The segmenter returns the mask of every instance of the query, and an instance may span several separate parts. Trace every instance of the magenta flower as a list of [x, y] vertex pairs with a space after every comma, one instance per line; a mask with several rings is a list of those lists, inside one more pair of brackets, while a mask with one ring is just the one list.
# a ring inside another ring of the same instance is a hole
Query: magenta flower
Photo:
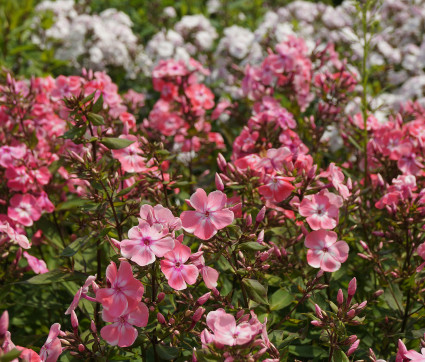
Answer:
[[192, 264], [184, 264], [189, 258], [191, 254], [190, 248], [177, 241], [176, 242], [175, 248], [171, 251], [164, 255], [165, 260], [161, 260], [161, 269], [168, 281], [168, 283], [174, 290], [182, 290], [187, 287], [186, 283], [191, 285], [195, 283], [199, 273], [198, 268]]
[[118, 138], [129, 139], [127, 140], [135, 141], [127, 147], [120, 149], [116, 150], [112, 150], [112, 154], [115, 159], [118, 159], [121, 164], [121, 169], [125, 172], [133, 173], [134, 172], [138, 173], [147, 170], [145, 159], [141, 150], [136, 136], [132, 135], [122, 135]]
[[331, 229], [335, 228], [338, 222], [339, 209], [342, 205], [342, 198], [323, 189], [319, 194], [305, 196], [299, 206], [299, 212], [302, 216], [306, 217], [306, 221], [313, 230], [326, 229]]
[[410, 350], [405, 353], [404, 352], [404, 357], [409, 359], [411, 361], [420, 362], [424, 362], [425, 360], [425, 348], [421, 348], [421, 353], [419, 353], [413, 350]]
[[324, 271], [329, 272], [333, 272], [337, 270], [341, 267], [341, 263], [345, 262], [348, 258], [349, 248], [348, 244], [344, 241], [337, 241], [337, 234], [332, 231], [321, 230], [310, 232], [306, 237], [305, 246], [309, 249], [307, 253], [307, 260], [309, 265], [315, 268], [320, 268]]
[[33, 225], [33, 221], [39, 220], [41, 216], [41, 212], [37, 203], [37, 199], [33, 195], [29, 194], [25, 194], [23, 195], [19, 194], [15, 194], [10, 200], [10, 205], [8, 208], [8, 216], [13, 220], [23, 225], [28, 227]]
[[6, 145], [1, 147], [0, 148], [0, 166], [4, 167], [5, 168], [9, 167], [14, 166], [16, 160], [22, 160], [26, 153], [26, 146], [24, 145], [20, 145], [15, 147]]
[[127, 347], [132, 345], [136, 339], [138, 334], [137, 331], [133, 326], [144, 327], [148, 324], [149, 312], [147, 306], [140, 301], [131, 312], [117, 316], [111, 315], [108, 310], [104, 309], [102, 313], [102, 317], [104, 321], [113, 323], [106, 326], [101, 329], [100, 333], [103, 339], [109, 343], [110, 345], [122, 347]]
[[151, 226], [156, 223], [161, 224], [171, 230], [181, 230], [181, 222], [180, 218], [174, 216], [170, 210], [166, 208], [159, 204], [153, 207], [147, 204], [141, 205], [140, 214], [140, 218]]
[[280, 202], [284, 200], [290, 196], [292, 192], [295, 188], [289, 181], [293, 181], [295, 179], [292, 177], [275, 176], [266, 176], [264, 180], [264, 184], [258, 188], [259, 193], [267, 199], [271, 199], [272, 202]]
[[207, 196], [206, 192], [200, 188], [190, 197], [190, 205], [195, 208], [196, 211], [184, 211], [181, 215], [181, 219], [184, 230], [193, 234], [203, 240], [208, 240], [217, 233], [217, 231], [224, 228], [232, 223], [234, 219], [234, 213], [226, 207], [227, 197], [222, 191], [216, 191], [212, 192]]
[[106, 310], [109, 315], [114, 317], [119, 316], [129, 311], [134, 309], [141, 300], [144, 290], [144, 288], [141, 282], [134, 278], [132, 271], [131, 266], [127, 261], [122, 261], [118, 270], [115, 263], [111, 262], [106, 271], [106, 277], [111, 286], [110, 288], [97, 289], [96, 296], [97, 301], [103, 305], [104, 310]]
[[141, 221], [139, 225], [134, 227], [129, 230], [128, 235], [129, 239], [126, 239], [121, 242], [121, 254], [125, 257], [133, 261], [139, 265], [144, 266], [153, 263], [155, 260], [155, 256], [161, 257], [174, 248], [174, 239], [169, 236], [167, 227], [166, 229], [160, 224], [149, 225], [149, 223]]

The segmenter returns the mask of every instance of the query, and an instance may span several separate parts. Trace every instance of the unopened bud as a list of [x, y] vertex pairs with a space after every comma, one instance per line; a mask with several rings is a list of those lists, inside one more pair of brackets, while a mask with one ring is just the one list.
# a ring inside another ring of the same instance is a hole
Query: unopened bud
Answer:
[[246, 226], [248, 226], [252, 225], [252, 218], [251, 214], [247, 214], [245, 218]]
[[91, 320], [90, 327], [93, 333], [97, 333], [97, 329], [95, 324], [93, 320]]
[[164, 315], [159, 312], [158, 311], [157, 316], [158, 322], [161, 324], [166, 324], [166, 321]]
[[339, 289], [338, 292], [337, 297], [337, 301], [339, 305], [342, 305], [344, 300], [344, 298], [343, 293], [341, 289]]
[[76, 333], [75, 330], [78, 329], [79, 324], [77, 316], [74, 310], [72, 310], [71, 313], [71, 324], [74, 330], [74, 333]]
[[202, 305], [206, 303], [210, 297], [211, 296], [211, 292], [209, 292], [205, 294], [198, 298], [197, 302], [195, 302], [199, 305]]
[[201, 307], [199, 307], [195, 312], [192, 317], [192, 321], [194, 322], [198, 322], [201, 319], [203, 314], [204, 314], [205, 310], [205, 308]]
[[323, 319], [323, 316], [321, 308], [316, 304], [315, 303], [315, 308], [316, 316], [321, 319]]
[[259, 223], [263, 221], [265, 216], [266, 211], [266, 207], [264, 205], [261, 210], [259, 212], [256, 217], [256, 222]]
[[165, 296], [165, 293], [164, 292], [160, 292], [157, 296], [157, 303], [160, 303], [163, 299], [164, 301]]
[[79, 353], [80, 351], [81, 353], [85, 351], [85, 349], [84, 345], [80, 344], [78, 346]]
[[381, 289], [381, 290], [376, 291], [373, 295], [374, 298], [378, 298], [380, 296], [385, 292]]
[[219, 174], [217, 172], [215, 175], [215, 182], [217, 190], [222, 191], [224, 190], [224, 185], [222, 180]]
[[347, 317], [351, 318], [349, 319], [354, 318], [355, 314], [355, 310], [353, 309], [349, 310], [347, 313]]
[[349, 356], [355, 352], [359, 345], [360, 341], [360, 339], [357, 339], [351, 346], [347, 352], [347, 356]]
[[169, 322], [172, 326], [175, 322], [175, 319], [171, 317], [169, 320]]
[[226, 167], [227, 163], [224, 157], [221, 153], [219, 153], [217, 159], [217, 163], [221, 171], [224, 171]]
[[369, 249], [367, 244], [362, 240], [359, 241], [359, 242], [364, 250], [368, 250]]
[[347, 302], [347, 306], [349, 305], [356, 291], [357, 287], [357, 281], [355, 277], [350, 281], [350, 282], [348, 286], [348, 293]]
[[263, 243], [264, 239], [264, 230], [265, 229], [261, 230], [257, 238], [257, 242], [259, 243]]

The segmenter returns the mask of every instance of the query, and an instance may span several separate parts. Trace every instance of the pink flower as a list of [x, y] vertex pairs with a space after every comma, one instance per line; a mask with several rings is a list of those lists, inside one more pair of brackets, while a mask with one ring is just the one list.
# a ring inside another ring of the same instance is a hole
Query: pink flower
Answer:
[[24, 235], [20, 234], [14, 229], [10, 226], [8, 222], [4, 222], [6, 223], [2, 225], [0, 225], [0, 233], [2, 232], [7, 234], [7, 235], [13, 243], [16, 243], [21, 247], [25, 249], [29, 249], [30, 248], [30, 244], [28, 238]]
[[319, 177], [326, 177], [331, 181], [333, 185], [338, 191], [343, 198], [346, 199], [350, 196], [350, 192], [347, 186], [343, 184], [344, 179], [344, 175], [339, 167], [335, 166], [335, 164], [331, 163], [327, 171], [321, 173]]
[[232, 346], [239, 345], [243, 345], [249, 343], [258, 334], [260, 330], [257, 325], [247, 322], [243, 322], [237, 325], [234, 316], [225, 312], [221, 307], [220, 309], [208, 313], [206, 320], [208, 326], [214, 334], [213, 337], [214, 342], [224, 345]]
[[413, 350], [410, 350], [405, 353], [404, 352], [404, 357], [407, 358], [412, 361], [419, 362], [425, 362], [425, 348], [421, 348], [421, 353], [419, 353]]
[[17, 147], [9, 146], [5, 145], [5, 146], [0, 147], [0, 166], [4, 167], [5, 168], [9, 167], [14, 166], [16, 160], [20, 160], [24, 157], [26, 153], [26, 149], [25, 145], [15, 146]]
[[295, 188], [289, 181], [293, 181], [294, 179], [293, 177], [271, 176], [265, 176], [264, 184], [258, 188], [259, 193], [265, 197], [265, 198], [270, 199], [274, 202], [280, 202], [284, 200], [289, 197], [292, 192]]
[[100, 333], [103, 339], [107, 341], [110, 345], [122, 347], [128, 347], [132, 345], [136, 339], [138, 334], [136, 329], [132, 326], [134, 325], [138, 327], [145, 327], [147, 324], [149, 316], [149, 312], [147, 306], [141, 302], [135, 306], [132, 311], [126, 313], [119, 316], [111, 315], [108, 310], [104, 309], [102, 313], [102, 317], [104, 321], [113, 323], [106, 326], [101, 329]]
[[41, 216], [41, 212], [38, 206], [37, 201], [33, 195], [29, 194], [15, 194], [10, 200], [10, 205], [8, 208], [8, 216], [13, 220], [23, 225], [28, 227], [33, 225], [33, 221], [39, 220]]
[[214, 107], [214, 95], [209, 88], [202, 84], [192, 84], [185, 89], [185, 93], [190, 100], [193, 107], [198, 108], [210, 109]]
[[5, 310], [0, 317], [0, 338], [4, 338], [3, 337], [6, 333], [8, 331], [9, 323], [9, 315], [7, 310]]
[[211, 267], [205, 265], [205, 260], [203, 256], [203, 251], [199, 250], [197, 253], [190, 255], [190, 259], [193, 263], [198, 269], [201, 273], [201, 275], [207, 288], [212, 289], [217, 287], [217, 282], [219, 275], [218, 271]]
[[155, 260], [155, 256], [162, 257], [174, 248], [174, 240], [168, 233], [168, 229], [160, 224], [149, 225], [149, 223], [141, 221], [138, 226], [133, 227], [129, 230], [128, 235], [129, 239], [126, 239], [121, 242], [121, 254], [125, 257], [133, 261], [139, 265], [144, 266], [153, 263]]
[[61, 325], [58, 323], [56, 323], [51, 326], [48, 337], [45, 343], [42, 347], [40, 351], [40, 357], [43, 362], [56, 362], [62, 351], [61, 343], [58, 337], [61, 331], [60, 332]]
[[195, 283], [199, 273], [198, 268], [192, 264], [184, 264], [189, 259], [191, 252], [189, 247], [184, 245], [177, 241], [176, 242], [175, 248], [171, 251], [164, 255], [165, 259], [160, 262], [162, 271], [166, 277], [170, 286], [176, 290], [182, 290], [187, 287], [186, 283], [191, 285]]
[[114, 158], [119, 160], [121, 164], [121, 167], [124, 172], [131, 172], [129, 173], [138, 172], [143, 172], [147, 169], [144, 157], [142, 157], [143, 154], [139, 147], [139, 144], [136, 136], [132, 135], [121, 135], [119, 138], [127, 139], [135, 142], [124, 148], [116, 150], [112, 150], [112, 154]]
[[45, 262], [33, 256], [32, 256], [26, 252], [23, 253], [24, 256], [27, 260], [30, 267], [36, 274], [41, 274], [46, 273], [50, 270], [48, 270]]
[[96, 293], [96, 298], [98, 302], [102, 304], [103, 308], [107, 311], [108, 315], [116, 317], [134, 309], [141, 300], [144, 290], [142, 283], [133, 277], [131, 266], [127, 261], [122, 261], [118, 270], [115, 263], [111, 262], [106, 271], [106, 275], [107, 279], [110, 284], [110, 288], [106, 288], [98, 289]]
[[302, 216], [306, 217], [306, 221], [313, 230], [326, 229], [331, 229], [335, 228], [338, 222], [339, 209], [342, 205], [342, 198], [323, 189], [319, 194], [305, 196], [299, 206], [299, 212]]
[[217, 233], [217, 231], [224, 228], [232, 223], [234, 219], [234, 213], [225, 207], [227, 201], [227, 197], [222, 191], [216, 191], [212, 192], [207, 196], [206, 192], [200, 188], [190, 197], [190, 205], [195, 208], [196, 211], [184, 211], [181, 215], [181, 219], [184, 230], [193, 234], [203, 240], [208, 240]]
[[324, 271], [329, 272], [333, 272], [339, 269], [342, 263], [346, 261], [348, 257], [349, 247], [345, 241], [337, 241], [337, 234], [332, 231], [318, 230], [310, 233], [306, 236], [305, 245], [309, 249], [307, 253], [307, 260], [309, 265], [315, 268], [320, 268]]
[[140, 214], [140, 219], [146, 222], [151, 226], [155, 223], [160, 224], [166, 227], [170, 230], [180, 230], [182, 226], [181, 227], [181, 222], [180, 218], [173, 216], [172, 212], [168, 209], [159, 204], [153, 207], [147, 204], [141, 205]]
[[96, 276], [94, 276], [90, 275], [86, 280], [84, 284], [77, 292], [74, 296], [73, 300], [71, 304], [68, 308], [65, 313], [65, 315], [68, 315], [77, 308], [78, 305], [81, 298], [82, 297], [83, 297], [88, 293], [89, 287], [91, 284], [92, 286], [96, 279]]

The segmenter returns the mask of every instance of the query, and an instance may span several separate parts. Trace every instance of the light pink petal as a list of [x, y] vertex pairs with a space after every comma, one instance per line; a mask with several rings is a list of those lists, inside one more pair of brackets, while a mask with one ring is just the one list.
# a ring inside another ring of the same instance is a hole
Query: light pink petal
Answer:
[[192, 234], [197, 227], [199, 223], [205, 216], [205, 214], [195, 211], [184, 211], [181, 215], [181, 220], [184, 230]]
[[227, 195], [220, 191], [212, 191], [208, 196], [207, 210], [211, 212], [212, 211], [217, 211], [222, 209], [225, 207], [227, 200]]
[[141, 266], [149, 265], [155, 261], [155, 254], [147, 247], [140, 247], [138, 253], [133, 255], [130, 259]]
[[195, 193], [191, 195], [190, 200], [190, 202], [193, 208], [198, 211], [202, 213], [206, 211], [208, 200], [206, 193], [202, 188], [198, 188]]
[[315, 268], [320, 268], [323, 257], [324, 252], [322, 250], [310, 249], [307, 252], [307, 260], [309, 265]]
[[198, 278], [199, 272], [198, 268], [194, 265], [183, 265], [181, 271], [183, 277], [187, 284], [192, 285], [196, 282], [197, 278]]
[[116, 317], [121, 315], [126, 312], [128, 307], [128, 303], [127, 299], [123, 293], [119, 292], [115, 292], [110, 299], [107, 299], [105, 304], [103, 304], [103, 307], [107, 310], [109, 314]]
[[168, 278], [168, 283], [173, 289], [178, 290], [182, 290], [186, 288], [187, 286], [185, 282], [182, 274], [181, 271], [177, 270], [173, 270], [171, 274], [169, 280]]
[[211, 221], [215, 228], [219, 230], [224, 228], [232, 223], [234, 219], [234, 215], [232, 211], [228, 209], [223, 209], [223, 210], [212, 212], [210, 213], [209, 217]]
[[106, 276], [110, 283], [113, 285], [116, 283], [117, 275], [118, 273], [116, 265], [114, 262], [111, 262], [107, 268], [106, 271]]
[[325, 243], [326, 231], [324, 230], [318, 230], [316, 231], [311, 232], [306, 236], [305, 241], [305, 246], [312, 249], [321, 250], [325, 247]]
[[144, 327], [147, 325], [149, 316], [149, 311], [147, 307], [144, 303], [140, 302], [136, 307], [137, 308], [130, 313], [129, 313], [127, 321], [129, 323], [138, 327]]
[[136, 339], [138, 334], [137, 335], [137, 330], [129, 324], [127, 323], [122, 323], [118, 329], [119, 338], [118, 342], [118, 346], [121, 347], [128, 347], [132, 345]]
[[216, 287], [217, 286], [217, 282], [219, 275], [218, 271], [213, 268], [206, 266], [205, 265], [202, 269], [202, 277], [207, 288], [212, 289]]
[[337, 270], [341, 267], [341, 263], [337, 260], [328, 252], [326, 253], [324, 253], [323, 258], [321, 264], [321, 269], [324, 271], [329, 272], [333, 272]]
[[310, 227], [314, 230], [318, 230], [322, 228], [322, 217], [316, 214], [313, 214], [313, 215], [306, 218], [306, 220]]
[[348, 244], [344, 241], [338, 241], [338, 242], [332, 245], [329, 249], [329, 253], [331, 253], [335, 259], [342, 263], [346, 261], [348, 257], [349, 252], [349, 248]]
[[193, 232], [194, 235], [203, 240], [207, 240], [209, 239], [217, 233], [217, 229], [214, 226], [210, 220], [211, 219], [204, 217], [206, 218], [201, 219], [199, 223], [197, 224], [195, 229]]
[[253, 334], [255, 334], [256, 330], [253, 331], [253, 328], [249, 323], [245, 322], [243, 323], [242, 323], [236, 327], [236, 331], [237, 337], [235, 343], [238, 345], [242, 345], [247, 343], [251, 341], [253, 336]]
[[175, 245], [174, 239], [170, 237], [164, 237], [164, 238], [154, 241], [153, 240], [150, 246], [150, 247], [154, 254], [158, 257], [163, 257], [165, 254], [173, 249]]
[[160, 264], [161, 266], [161, 270], [168, 280], [170, 278], [172, 273], [174, 269], [174, 265], [175, 265], [172, 261], [166, 260], [161, 260]]
[[114, 346], [118, 345], [119, 337], [120, 339], [119, 330], [119, 324], [117, 323], [113, 323], [115, 324], [108, 325], [102, 328], [100, 332], [101, 335], [104, 340], [108, 342], [110, 345]]

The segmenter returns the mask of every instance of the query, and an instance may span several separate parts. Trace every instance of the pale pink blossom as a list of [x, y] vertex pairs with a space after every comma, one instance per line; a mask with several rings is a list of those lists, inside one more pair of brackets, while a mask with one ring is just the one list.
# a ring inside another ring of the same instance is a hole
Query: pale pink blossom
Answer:
[[51, 326], [48, 337], [45, 343], [42, 347], [40, 351], [40, 357], [43, 362], [56, 362], [62, 352], [61, 342], [58, 337], [61, 331], [61, 325], [58, 323], [56, 323]]
[[307, 253], [307, 260], [309, 265], [315, 268], [320, 268], [324, 271], [329, 272], [333, 272], [339, 269], [342, 263], [346, 261], [348, 257], [349, 247], [345, 241], [337, 241], [337, 234], [332, 231], [328, 231], [320, 229], [322, 230], [312, 231], [306, 236], [305, 245], [309, 249]]
[[45, 262], [45, 261], [32, 256], [26, 252], [22, 253], [26, 259], [27, 259], [29, 267], [37, 274], [41, 274], [46, 273], [49, 271]]
[[122, 171], [132, 173], [134, 172], [138, 173], [147, 170], [145, 159], [141, 150], [139, 146], [139, 142], [137, 141], [137, 137], [133, 135], [122, 135], [118, 138], [126, 139], [134, 142], [125, 148], [116, 150], [112, 150], [112, 154], [114, 158], [120, 160]]
[[173, 216], [172, 212], [168, 209], [159, 204], [153, 207], [147, 204], [141, 205], [140, 214], [140, 219], [147, 223], [151, 226], [156, 223], [162, 225], [166, 227], [170, 230], [180, 230], [182, 226], [180, 218]]
[[106, 271], [106, 276], [111, 288], [106, 288], [98, 289], [96, 293], [96, 298], [98, 302], [102, 304], [103, 308], [107, 311], [108, 315], [116, 317], [129, 312], [134, 309], [141, 300], [144, 290], [144, 288], [141, 282], [134, 278], [130, 264], [126, 261], [122, 261], [118, 270], [115, 263], [111, 262]]
[[36, 199], [33, 195], [29, 194], [15, 194], [10, 200], [10, 205], [8, 208], [8, 216], [13, 220], [23, 225], [28, 227], [33, 225], [33, 221], [37, 221], [41, 216], [41, 210], [40, 210]]
[[100, 332], [103, 339], [107, 341], [110, 345], [122, 347], [128, 347], [132, 345], [138, 336], [138, 331], [132, 326], [143, 327], [147, 326], [149, 315], [149, 311], [147, 307], [144, 303], [140, 302], [130, 311], [118, 316], [111, 315], [108, 310], [104, 309], [102, 313], [103, 321], [112, 323], [102, 328]]
[[319, 194], [309, 195], [305, 196], [299, 206], [299, 212], [302, 216], [306, 217], [306, 221], [313, 230], [326, 229], [331, 229], [335, 228], [338, 222], [339, 209], [342, 205], [342, 198], [323, 189]]
[[141, 266], [145, 266], [154, 262], [156, 257], [162, 257], [174, 248], [174, 239], [169, 235], [168, 228], [164, 227], [160, 224], [149, 225], [149, 223], [141, 221], [139, 225], [131, 228], [128, 233], [129, 239], [126, 239], [121, 242], [121, 254]]
[[192, 264], [185, 264], [188, 260], [191, 254], [190, 248], [177, 241], [173, 250], [164, 255], [164, 260], [161, 260], [161, 270], [166, 277], [170, 286], [176, 290], [181, 290], [186, 288], [188, 283], [191, 285], [195, 283], [199, 274], [198, 268]]
[[184, 230], [193, 234], [203, 240], [207, 240], [216, 234], [218, 230], [222, 229], [229, 225], [233, 222], [234, 216], [233, 212], [226, 208], [227, 197], [222, 191], [216, 191], [212, 192], [207, 196], [206, 192], [200, 188], [190, 197], [190, 202], [188, 202], [196, 211], [184, 211], [181, 215], [181, 219]]
[[17, 244], [21, 247], [25, 249], [29, 249], [30, 248], [30, 244], [28, 238], [24, 235], [18, 233], [15, 229], [10, 226], [8, 222], [3, 223], [5, 224], [0, 224], [0, 233], [2, 232], [7, 234], [11, 241], [12, 242]]

